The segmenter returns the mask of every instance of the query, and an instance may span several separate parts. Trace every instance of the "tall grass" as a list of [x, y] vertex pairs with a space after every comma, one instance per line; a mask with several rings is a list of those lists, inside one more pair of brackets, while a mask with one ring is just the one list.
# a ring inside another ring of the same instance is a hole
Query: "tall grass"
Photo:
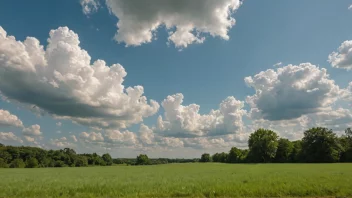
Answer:
[[176, 164], [149, 166], [121, 166], [103, 167], [69, 168], [15, 169], [0, 169], [0, 197], [100, 197], [303, 197], [319, 197], [336, 196], [343, 197], [352, 196], [352, 164], [222, 164], [212, 163], [196, 164]]

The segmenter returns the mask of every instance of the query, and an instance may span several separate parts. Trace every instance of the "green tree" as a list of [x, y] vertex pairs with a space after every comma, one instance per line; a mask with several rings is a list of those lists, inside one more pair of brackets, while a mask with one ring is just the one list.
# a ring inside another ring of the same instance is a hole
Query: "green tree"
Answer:
[[141, 155], [137, 156], [136, 161], [136, 165], [149, 165], [150, 163], [150, 161], [147, 155], [145, 154], [139, 154]]
[[228, 157], [228, 162], [231, 163], [238, 163], [242, 162], [243, 158], [243, 152], [242, 150], [235, 147], [234, 148], [233, 146], [229, 152]]
[[112, 158], [109, 153], [104, 154], [102, 155], [102, 159], [105, 161], [106, 165], [110, 166], [111, 164], [112, 166], [113, 162]]
[[21, 159], [14, 159], [10, 164], [10, 168], [24, 168], [25, 166], [25, 164], [23, 160]]
[[32, 157], [26, 160], [26, 168], [37, 168], [38, 166], [38, 160], [36, 158]]
[[75, 163], [75, 167], [84, 167], [88, 166], [88, 162], [87, 157], [79, 155], [79, 156], [76, 157]]
[[298, 162], [303, 162], [302, 159], [302, 141], [300, 140], [296, 140], [298, 141], [293, 141], [292, 144], [293, 144], [293, 148], [290, 156], [290, 161], [293, 162], [297, 163]]
[[342, 148], [335, 133], [331, 130], [326, 128], [318, 127], [316, 128], [312, 128], [304, 132], [304, 136], [302, 140], [302, 152], [305, 162], [311, 162], [315, 163], [324, 162], [338, 162]]
[[201, 162], [211, 162], [212, 160], [210, 154], [206, 153], [202, 154], [200, 161]]
[[9, 167], [7, 163], [6, 163], [4, 159], [0, 158], [0, 168], [8, 168]]
[[265, 163], [270, 162], [274, 159], [278, 145], [278, 135], [274, 132], [270, 130], [262, 129], [258, 129], [258, 130], [251, 134], [248, 141], [249, 151], [250, 160], [253, 162], [263, 162]]
[[352, 132], [351, 128], [347, 128], [345, 131], [345, 135], [344, 135], [338, 139], [342, 148], [342, 151], [340, 157], [340, 161], [343, 162], [352, 162]]
[[275, 161], [276, 162], [284, 163], [285, 162], [290, 162], [291, 160], [291, 156], [294, 146], [294, 144], [287, 139], [281, 138], [278, 141], [278, 147], [276, 152]]

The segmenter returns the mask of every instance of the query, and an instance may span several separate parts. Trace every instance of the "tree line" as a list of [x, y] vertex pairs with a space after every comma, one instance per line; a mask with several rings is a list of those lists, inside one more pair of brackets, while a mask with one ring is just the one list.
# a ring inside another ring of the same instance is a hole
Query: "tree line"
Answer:
[[110, 166], [114, 164], [141, 165], [151, 165], [173, 163], [181, 163], [196, 162], [200, 159], [173, 159], [163, 158], [153, 159], [149, 159], [147, 155], [142, 154], [133, 159], [125, 158], [118, 158], [114, 159], [107, 153], [100, 156], [100, 155], [96, 153], [90, 154], [85, 153], [81, 154], [77, 154], [73, 149], [68, 148], [57, 150], [45, 150], [37, 147], [19, 146], [6, 146], [0, 143], [0, 168], [35, 168], [58, 167], [75, 167], [98, 166]]
[[100, 156], [98, 153], [89, 154], [85, 153], [81, 154], [77, 154], [73, 149], [68, 148], [57, 150], [45, 150], [37, 147], [17, 146], [6, 146], [0, 143], [0, 168], [29, 168], [52, 167], [74, 167], [97, 166], [109, 166], [115, 164], [140, 165], [152, 165], [174, 163], [207, 162], [236, 163], [319, 163], [342, 162], [352, 162], [352, 130], [349, 128], [345, 130], [345, 134], [339, 137], [331, 130], [320, 127], [312, 128], [304, 132], [304, 136], [301, 140], [291, 141], [287, 139], [281, 138], [273, 131], [265, 129], [259, 129], [250, 135], [248, 142], [248, 149], [241, 149], [234, 147], [227, 153], [224, 152], [211, 155], [207, 153], [202, 154], [201, 158], [189, 159], [174, 159], [164, 158], [150, 159], [146, 154], [141, 154], [135, 158], [118, 158], [114, 159], [107, 153]]
[[248, 149], [241, 149], [234, 147], [227, 153], [224, 152], [220, 153], [216, 153], [211, 156], [208, 152], [201, 155], [200, 162], [210, 162], [233, 163], [322, 163], [345, 162], [352, 162], [352, 130], [349, 128], [345, 130], [345, 134], [339, 137], [330, 129], [319, 127], [312, 128], [304, 132], [304, 136], [301, 140], [291, 141], [287, 139], [281, 138], [274, 131], [265, 129], [259, 129], [250, 135], [248, 142]]

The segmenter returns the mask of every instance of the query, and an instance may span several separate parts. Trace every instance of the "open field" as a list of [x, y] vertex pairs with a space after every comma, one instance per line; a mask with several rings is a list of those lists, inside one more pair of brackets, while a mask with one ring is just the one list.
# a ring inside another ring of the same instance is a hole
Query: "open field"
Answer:
[[347, 197], [352, 196], [352, 164], [220, 164], [212, 163], [196, 164], [174, 164], [151, 166], [122, 166], [75, 168], [51, 168], [29, 169], [0, 169], [0, 197], [127, 197], [298, 197], [302, 196], [309, 197], [325, 197], [332, 196]]

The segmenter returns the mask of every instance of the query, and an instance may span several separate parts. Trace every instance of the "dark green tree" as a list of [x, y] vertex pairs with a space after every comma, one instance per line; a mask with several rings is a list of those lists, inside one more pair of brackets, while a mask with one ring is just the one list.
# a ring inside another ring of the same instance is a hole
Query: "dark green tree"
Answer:
[[277, 162], [282, 163], [288, 162], [291, 162], [291, 156], [294, 146], [294, 144], [287, 139], [281, 138], [278, 141], [278, 147], [276, 153], [275, 160], [273, 161]]
[[88, 162], [87, 157], [80, 155], [76, 157], [75, 163], [75, 167], [84, 167], [88, 166]]
[[0, 168], [8, 168], [9, 167], [7, 163], [6, 163], [4, 159], [0, 158]]
[[202, 154], [200, 161], [201, 162], [211, 162], [212, 160], [210, 154], [206, 153]]
[[114, 163], [113, 162], [112, 158], [109, 153], [104, 154], [102, 155], [102, 159], [105, 161], [106, 165], [110, 166]]
[[229, 150], [228, 159], [228, 163], [239, 163], [243, 161], [245, 156], [242, 155], [244, 154], [242, 150], [235, 147], [232, 147], [230, 151]]
[[290, 156], [290, 162], [296, 162], [294, 163], [303, 162], [302, 155], [302, 141], [300, 140], [296, 140], [298, 141], [293, 141], [292, 144], [293, 144], [293, 148]]
[[251, 134], [248, 141], [249, 150], [249, 156], [251, 161], [254, 162], [263, 162], [265, 163], [270, 162], [274, 159], [278, 145], [278, 135], [274, 132], [270, 130], [262, 129], [258, 129], [258, 130]]
[[26, 166], [23, 160], [21, 159], [14, 159], [10, 164], [10, 166], [8, 167], [13, 168], [24, 168]]
[[147, 155], [145, 154], [139, 154], [141, 155], [137, 156], [136, 161], [136, 165], [149, 165], [150, 163], [150, 161]]
[[36, 158], [32, 157], [26, 160], [26, 168], [37, 168], [38, 166], [38, 160]]
[[326, 128], [318, 127], [316, 128], [312, 128], [304, 132], [304, 136], [302, 140], [302, 151], [303, 157], [305, 162], [321, 163], [326, 162], [337, 162], [340, 157], [340, 153], [342, 152], [342, 148], [335, 133], [331, 130]]

